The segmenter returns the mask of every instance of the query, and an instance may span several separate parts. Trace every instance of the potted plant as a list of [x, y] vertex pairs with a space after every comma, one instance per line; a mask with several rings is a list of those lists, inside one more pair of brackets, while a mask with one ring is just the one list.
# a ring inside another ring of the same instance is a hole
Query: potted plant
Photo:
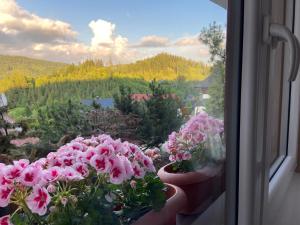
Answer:
[[[46, 157], [31, 163], [27, 160], [23, 159], [14, 162], [10, 165], [0, 164], [0, 207], [5, 207], [12, 204], [16, 206], [16, 210], [10, 214], [0, 218], [0, 224], [29, 225], [64, 225], [68, 224], [89, 225], [111, 225], [139, 223], [144, 217], [148, 218], [150, 213], [151, 222], [156, 224], [166, 224], [175, 218], [176, 213], [182, 208], [172, 206], [174, 204], [185, 205], [186, 197], [180, 189], [170, 185], [165, 186], [156, 175], [152, 160], [142, 152], [140, 148], [133, 144], [119, 140], [113, 140], [109, 135], [102, 135], [86, 139], [80, 137], [61, 147], [55, 152], [51, 152]], [[167, 216], [157, 214], [170, 210], [171, 213]], [[161, 218], [166, 218], [162, 223]]]
[[208, 205], [220, 195], [224, 189], [224, 158], [225, 154], [222, 140], [223, 134], [223, 121], [209, 116], [206, 112], [202, 112], [192, 117], [182, 126], [179, 132], [172, 132], [169, 136], [167, 142], [163, 144], [162, 149], [168, 153], [171, 163], [163, 167], [159, 170], [158, 175], [164, 182], [176, 185], [184, 190], [188, 199], [188, 206], [184, 212], [185, 213], [199, 213], [206, 209]]

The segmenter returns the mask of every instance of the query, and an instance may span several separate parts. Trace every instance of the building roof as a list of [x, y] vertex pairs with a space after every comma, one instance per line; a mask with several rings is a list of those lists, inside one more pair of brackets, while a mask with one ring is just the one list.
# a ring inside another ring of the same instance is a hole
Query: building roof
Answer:
[[227, 9], [228, 4], [228, 0], [210, 0], [213, 2], [217, 4], [225, 9]]
[[207, 87], [211, 86], [211, 84], [213, 81], [213, 75], [209, 75], [211, 76], [208, 76], [205, 80], [201, 81], [194, 85], [194, 88], [209, 88]]
[[97, 98], [95, 99], [85, 99], [81, 100], [81, 103], [84, 105], [88, 106], [92, 106], [94, 102], [104, 108], [113, 108], [114, 106], [114, 99], [112, 98]]
[[[144, 101], [148, 100], [153, 96], [150, 94], [146, 94], [134, 93], [136, 94], [131, 94], [131, 99], [138, 102], [140, 101]], [[172, 93], [168, 94], [165, 94], [164, 97], [166, 99], [178, 99], [178, 96], [176, 94]]]

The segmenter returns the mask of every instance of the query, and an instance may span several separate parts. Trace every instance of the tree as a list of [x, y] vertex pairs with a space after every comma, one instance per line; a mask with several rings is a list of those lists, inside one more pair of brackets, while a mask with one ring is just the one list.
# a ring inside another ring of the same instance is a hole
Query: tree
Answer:
[[208, 112], [213, 115], [219, 117], [223, 117], [224, 111], [224, 92], [225, 70], [225, 58], [226, 54], [225, 50], [224, 45], [225, 36], [221, 25], [216, 24], [216, 22], [214, 22], [207, 27], [209, 28], [204, 28], [201, 32], [199, 38], [202, 42], [208, 46], [210, 54], [210, 60], [213, 64], [211, 76], [213, 76], [212, 83], [208, 89], [208, 93], [210, 96], [205, 105]]
[[122, 84], [119, 88], [120, 95], [114, 95], [115, 107], [125, 114], [129, 114], [129, 113], [133, 112], [134, 108], [134, 103], [131, 97], [132, 93], [132, 91], [130, 87], [124, 87]]
[[214, 63], [218, 61], [225, 63], [225, 58], [226, 54], [224, 46], [225, 35], [221, 25], [219, 25], [214, 21], [213, 23], [209, 24], [209, 26], [202, 29], [199, 38], [204, 44], [208, 46], [210, 55], [210, 60], [213, 64]]
[[139, 115], [142, 119], [137, 131], [140, 136], [146, 143], [150, 147], [159, 145], [159, 144], [164, 142], [172, 131], [176, 131], [182, 124], [182, 117], [178, 113], [179, 107], [180, 109], [180, 104], [174, 95], [169, 94], [159, 83], [153, 81], [148, 85], [151, 91], [150, 98], [146, 100], [143, 106], [139, 112]]

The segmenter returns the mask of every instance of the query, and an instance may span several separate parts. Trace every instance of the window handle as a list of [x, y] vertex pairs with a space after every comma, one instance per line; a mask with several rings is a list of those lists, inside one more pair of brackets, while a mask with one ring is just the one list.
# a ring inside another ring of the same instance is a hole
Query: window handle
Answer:
[[289, 47], [290, 62], [289, 69], [289, 81], [293, 81], [296, 79], [298, 72], [300, 60], [300, 45], [297, 38], [296, 37], [286, 26], [274, 23], [269, 23], [269, 17], [266, 17], [264, 23], [264, 41], [276, 48], [278, 41], [283, 41], [287, 43]]

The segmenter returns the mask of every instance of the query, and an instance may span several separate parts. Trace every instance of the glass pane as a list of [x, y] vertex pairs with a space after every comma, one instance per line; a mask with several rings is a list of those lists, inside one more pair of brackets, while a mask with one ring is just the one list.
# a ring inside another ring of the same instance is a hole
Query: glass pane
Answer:
[[[270, 176], [272, 176], [286, 155], [288, 146], [288, 134], [290, 91], [290, 84], [288, 80], [287, 67], [288, 62], [284, 59], [288, 59], [282, 42], [277, 47], [271, 50], [271, 53], [269, 85], [268, 116], [268, 131], [270, 134], [268, 141], [268, 146], [271, 151], [271, 158], [270, 162], [271, 168], [271, 172]], [[284, 24], [291, 28], [292, 26], [292, 21], [293, 13], [286, 13], [287, 9], [286, 5], [286, 1], [275, 1], [272, 5], [272, 18], [275, 22], [280, 24]]]
[[0, 0], [0, 64], [0, 132], [0, 221], [10, 221], [14, 224], [59, 224], [106, 224], [176, 224], [224, 224], [225, 158], [224, 127], [224, 94], [226, 23], [227, 14], [224, 1], [149, 1], [62, 1]]

